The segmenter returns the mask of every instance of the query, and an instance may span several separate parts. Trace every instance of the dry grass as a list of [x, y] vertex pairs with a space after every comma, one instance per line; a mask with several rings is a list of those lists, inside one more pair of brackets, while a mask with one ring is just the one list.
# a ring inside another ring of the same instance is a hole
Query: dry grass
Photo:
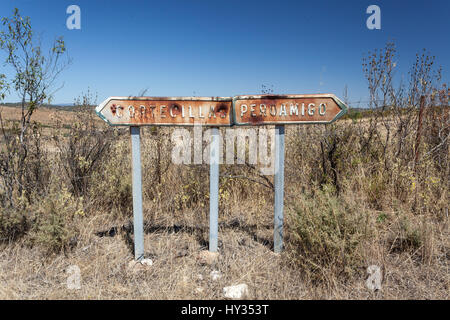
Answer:
[[[287, 252], [277, 255], [273, 253], [269, 247], [255, 241], [248, 233], [235, 228], [220, 228], [220, 239], [223, 244], [220, 250], [221, 255], [216, 264], [211, 266], [198, 264], [196, 255], [202, 248], [193, 232], [180, 231], [175, 233], [164, 231], [147, 233], [145, 237], [146, 255], [152, 258], [154, 262], [153, 266], [142, 272], [131, 272], [127, 267], [129, 262], [133, 257], [126, 240], [121, 236], [98, 238], [91, 233], [108, 224], [108, 216], [98, 216], [87, 221], [83, 227], [83, 241], [78, 244], [77, 248], [66, 255], [61, 254], [50, 256], [37, 248], [29, 248], [20, 243], [3, 246], [0, 255], [0, 299], [222, 299], [222, 287], [245, 282], [250, 286], [250, 299], [448, 299], [448, 272], [447, 257], [442, 256], [438, 262], [428, 266], [413, 260], [409, 254], [393, 254], [386, 256], [384, 263], [385, 275], [382, 290], [374, 293], [367, 289], [364, 277], [356, 278], [349, 282], [325, 286], [318, 286], [306, 281], [301, 272], [290, 264], [290, 258]], [[72, 264], [80, 267], [82, 280], [80, 290], [69, 290], [66, 285], [68, 276], [66, 271]], [[219, 270], [224, 275], [221, 279], [214, 281], [209, 277], [212, 270]]]
[[[96, 233], [129, 224], [132, 219], [130, 200], [130, 145], [128, 132], [118, 133], [106, 159], [89, 176], [89, 187], [82, 198], [71, 196], [69, 180], [62, 168], [60, 155], [55, 148], [50, 152], [48, 165], [52, 168], [49, 193], [26, 206], [31, 225], [45, 221], [44, 229], [31, 228], [21, 239], [0, 245], [0, 299], [222, 299], [222, 287], [240, 283], [248, 283], [251, 299], [449, 299], [449, 259], [448, 198], [448, 182], [438, 179], [438, 173], [428, 166], [423, 175], [433, 176], [437, 181], [420, 183], [420, 179], [401, 166], [391, 166], [391, 180], [384, 181], [382, 163], [360, 153], [357, 130], [367, 130], [367, 119], [360, 122], [343, 121], [335, 128], [341, 148], [326, 161], [324, 173], [319, 141], [327, 134], [321, 126], [287, 128], [286, 183], [286, 210], [285, 251], [279, 255], [272, 253], [273, 221], [273, 191], [246, 179], [220, 179], [220, 257], [214, 265], [200, 265], [197, 253], [207, 248], [208, 234], [208, 166], [174, 166], [170, 159], [170, 129], [145, 129], [142, 138], [145, 234], [145, 255], [155, 263], [144, 271], [136, 272], [129, 270], [128, 265], [133, 258], [132, 235], [123, 230], [114, 236], [99, 237]], [[372, 292], [366, 286], [366, 268], [374, 263], [383, 269], [382, 291]], [[80, 290], [67, 289], [68, 268], [73, 265], [80, 267], [82, 281]], [[258, 178], [255, 172], [241, 165], [225, 166], [221, 169]], [[42, 208], [51, 208], [61, 218], [57, 224], [58, 236], [48, 238], [47, 228], [54, 225], [54, 216]], [[212, 270], [219, 270], [224, 276], [215, 282], [209, 277]], [[339, 194], [333, 185], [332, 170], [338, 171]], [[60, 116], [73, 124], [76, 120], [72, 112]], [[412, 180], [417, 184], [416, 199], [410, 191]], [[328, 222], [327, 228], [316, 218], [319, 212]], [[376, 158], [379, 151], [375, 142], [370, 154]], [[365, 217], [364, 224], [352, 224], [361, 215]], [[350, 250], [343, 255], [339, 254], [339, 245]], [[344, 230], [350, 230], [355, 237], [348, 237]], [[341, 216], [334, 226], [332, 216]], [[348, 244], [358, 238], [357, 246]], [[340, 160], [332, 165], [333, 156]], [[321, 252], [330, 254], [326, 260]]]

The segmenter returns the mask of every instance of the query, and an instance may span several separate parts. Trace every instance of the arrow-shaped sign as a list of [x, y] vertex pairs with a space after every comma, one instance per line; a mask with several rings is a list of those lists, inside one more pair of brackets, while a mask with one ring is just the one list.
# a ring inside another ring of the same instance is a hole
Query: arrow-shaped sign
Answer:
[[237, 96], [233, 98], [223, 97], [112, 97], [107, 99], [96, 108], [97, 114], [110, 125], [121, 126], [162, 125], [187, 126], [192, 126], [196, 124], [207, 126], [258, 125], [272, 124], [276, 125], [297, 124], [326, 124], [335, 121], [347, 112], [348, 108], [339, 98], [332, 94], [314, 94], [310, 95], [255, 95]]
[[180, 126], [192, 126], [196, 124], [208, 126], [231, 126], [231, 119], [232, 99], [220, 97], [110, 97], [102, 103], [96, 109], [96, 113], [105, 121], [110, 125], [119, 126], [165, 125]]
[[333, 122], [346, 113], [348, 108], [342, 101], [332, 94], [314, 94], [310, 95], [270, 95], [238, 96], [233, 98], [233, 119], [235, 125], [259, 125], [272, 124], [276, 125], [295, 124], [324, 124]]

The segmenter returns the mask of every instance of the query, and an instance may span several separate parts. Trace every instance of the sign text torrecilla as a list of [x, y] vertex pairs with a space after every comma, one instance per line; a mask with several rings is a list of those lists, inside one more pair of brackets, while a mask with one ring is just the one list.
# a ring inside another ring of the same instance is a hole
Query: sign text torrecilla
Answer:
[[231, 126], [231, 98], [203, 98], [199, 97], [175, 98], [136, 97], [130, 98], [118, 98], [112, 97], [107, 100], [97, 107], [96, 111], [105, 121], [112, 125], [132, 126], [149, 125], [171, 125], [192, 126], [196, 124], [208, 126]]

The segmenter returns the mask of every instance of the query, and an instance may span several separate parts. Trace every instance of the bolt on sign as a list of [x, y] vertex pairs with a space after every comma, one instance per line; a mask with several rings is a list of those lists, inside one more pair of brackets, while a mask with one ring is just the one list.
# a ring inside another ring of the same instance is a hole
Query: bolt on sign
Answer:
[[96, 109], [96, 113], [105, 121], [109, 124], [115, 126], [142, 126], [146, 125], [191, 126], [195, 124], [207, 126], [231, 126], [232, 108], [232, 99], [221, 97], [110, 97], [102, 103]]
[[275, 125], [294, 124], [325, 124], [333, 122], [347, 112], [347, 106], [338, 98], [332, 94], [313, 94], [311, 95], [270, 95], [238, 96], [233, 98], [233, 105], [234, 109], [233, 116], [234, 124], [239, 125], [262, 125], [271, 124]]

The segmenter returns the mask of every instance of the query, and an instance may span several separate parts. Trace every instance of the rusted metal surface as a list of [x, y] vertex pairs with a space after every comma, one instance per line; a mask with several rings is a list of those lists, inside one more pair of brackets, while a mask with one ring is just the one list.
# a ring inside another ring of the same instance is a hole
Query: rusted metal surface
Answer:
[[232, 99], [227, 97], [110, 97], [96, 108], [96, 113], [105, 121], [110, 125], [119, 126], [171, 125], [172, 126], [192, 126], [195, 124], [199, 124], [207, 126], [231, 126], [231, 121]]
[[267, 95], [245, 96], [238, 96], [233, 98], [233, 121], [235, 125], [258, 125], [273, 124], [277, 125], [288, 124], [299, 124], [330, 123], [336, 120], [344, 114], [345, 114], [348, 108], [342, 101], [332, 94], [314, 94], [312, 95]]
[[257, 125], [273, 124], [277, 125], [290, 124], [308, 124], [320, 123], [324, 124], [333, 122], [346, 113], [348, 108], [342, 101], [332, 94], [315, 94], [311, 95], [268, 95], [238, 96], [233, 98], [225, 97], [110, 97], [96, 108], [97, 114], [110, 125], [121, 126], [165, 125], [180, 126], [192, 126], [197, 123], [206, 126]]

